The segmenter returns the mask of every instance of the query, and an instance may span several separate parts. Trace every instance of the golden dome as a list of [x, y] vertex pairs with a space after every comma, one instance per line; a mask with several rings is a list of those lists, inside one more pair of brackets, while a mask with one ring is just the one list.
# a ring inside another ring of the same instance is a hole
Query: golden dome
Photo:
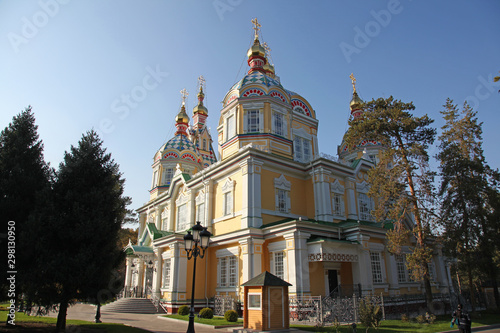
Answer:
[[267, 72], [271, 72], [269, 73], [275, 74], [275, 70], [273, 65], [271, 65], [268, 61], [263, 67], [263, 69]]
[[351, 100], [350, 105], [351, 110], [353, 110], [360, 109], [360, 108], [363, 103], [363, 102], [358, 95], [356, 91], [355, 91]]
[[252, 57], [253, 56], [258, 56], [265, 57], [266, 53], [264, 48], [260, 43], [257, 37], [254, 41], [254, 43], [247, 53], [248, 58]]
[[201, 104], [197, 104], [193, 109], [193, 114], [199, 113], [202, 114], [207, 115], [208, 113], [208, 111], [206, 107]]
[[176, 121], [176, 123], [181, 123], [188, 124], [189, 122], [189, 118], [185, 110], [185, 106], [183, 104], [180, 111], [178, 114], [175, 119]]

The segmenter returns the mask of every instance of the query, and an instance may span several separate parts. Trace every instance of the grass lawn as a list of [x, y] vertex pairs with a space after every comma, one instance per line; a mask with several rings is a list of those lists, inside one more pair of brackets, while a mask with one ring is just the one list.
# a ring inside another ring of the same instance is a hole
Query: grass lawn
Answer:
[[[236, 322], [230, 322], [226, 321], [223, 317], [217, 317], [215, 316], [211, 319], [200, 318], [196, 316], [194, 322], [208, 325], [217, 326], [242, 326], [243, 324], [243, 320], [241, 319], [237, 319], [239, 320], [235, 323]], [[182, 315], [175, 314], [173, 315], [164, 315], [164, 317], [175, 319], [177, 319], [187, 321], [189, 320], [189, 315], [182, 316]]]
[[[15, 322], [16, 326], [13, 328], [7, 328], [5, 323], [7, 316], [7, 311], [0, 311], [0, 332], [54, 332], [57, 320], [58, 318], [33, 316], [28, 316], [21, 312], [16, 312]], [[78, 320], [67, 320], [66, 328], [68, 332], [89, 333], [102, 333], [106, 332], [113, 333], [143, 333], [150, 332], [141, 329], [123, 325], [124, 324], [104, 323], [98, 324], [86, 321]]]
[[[368, 332], [386, 333], [401, 332], [418, 332], [429, 333], [442, 332], [450, 330], [456, 330], [458, 326], [450, 327], [451, 316], [438, 316], [437, 320], [432, 324], [420, 324], [413, 320], [405, 323], [400, 320], [388, 320], [382, 321], [378, 331], [372, 328]], [[472, 315], [472, 327], [496, 324], [500, 324], [500, 314], [491, 312], [483, 312]], [[290, 325], [291, 327], [313, 332], [335, 332], [335, 330], [332, 326], [318, 327], [299, 325]], [[341, 326], [338, 331], [343, 333], [352, 332], [352, 328], [349, 324], [348, 326]], [[357, 332], [364, 333], [367, 328], [358, 323], [357, 328]]]

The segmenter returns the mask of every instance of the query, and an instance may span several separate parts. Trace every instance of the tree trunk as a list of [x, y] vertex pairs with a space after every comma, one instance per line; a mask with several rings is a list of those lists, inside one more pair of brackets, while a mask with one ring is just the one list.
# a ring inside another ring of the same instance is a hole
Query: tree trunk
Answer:
[[424, 276], [424, 285], [425, 289], [426, 303], [427, 309], [429, 313], [434, 314], [433, 299], [432, 289], [428, 271], [428, 267], [427, 266], [426, 271], [427, 272]]
[[68, 300], [64, 299], [65, 300], [61, 301], [58, 315], [57, 320], [56, 328], [56, 332], [64, 332], [66, 327], [66, 320], [68, 304]]
[[497, 277], [497, 273], [495, 267], [493, 267], [494, 263], [492, 262], [490, 266], [489, 273], [490, 279], [492, 283], [494, 299], [495, 299], [495, 303], [497, 308], [500, 308], [500, 297], [498, 289]]
[[474, 292], [473, 279], [472, 269], [470, 265], [469, 265], [467, 270], [468, 272], [468, 279], [470, 298], [472, 309], [473, 313], [475, 310], [475, 305], [476, 305]]

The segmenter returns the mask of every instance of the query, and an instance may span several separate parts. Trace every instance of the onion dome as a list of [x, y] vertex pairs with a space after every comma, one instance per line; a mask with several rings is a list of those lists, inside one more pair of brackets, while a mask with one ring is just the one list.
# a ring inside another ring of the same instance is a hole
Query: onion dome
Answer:
[[354, 91], [353, 96], [350, 103], [350, 107], [351, 111], [359, 110], [363, 102], [359, 96], [358, 95], [356, 91]]
[[187, 114], [185, 109], [185, 105], [182, 105], [181, 109], [177, 115], [175, 119], [176, 123], [178, 124], [182, 123], [183, 124], [188, 124], [189, 122], [189, 118]]
[[200, 84], [200, 89], [198, 95], [198, 103], [193, 109], [193, 114], [197, 114], [197, 113], [205, 115], [208, 115], [208, 111], [206, 107], [203, 105], [204, 95], [202, 86]]
[[259, 56], [264, 58], [266, 54], [265, 48], [261, 45], [259, 40], [257, 36], [254, 41], [254, 43], [249, 49], [247, 53], [248, 58]]

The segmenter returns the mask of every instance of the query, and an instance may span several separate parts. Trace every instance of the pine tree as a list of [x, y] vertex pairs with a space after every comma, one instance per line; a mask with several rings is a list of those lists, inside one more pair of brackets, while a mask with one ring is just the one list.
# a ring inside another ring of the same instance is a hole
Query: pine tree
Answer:
[[[366, 103], [363, 107], [364, 111], [362, 117], [353, 119], [349, 123], [350, 127], [346, 135], [346, 139], [349, 149], [354, 149], [364, 139], [370, 139], [381, 143], [384, 148], [380, 162], [368, 172], [369, 182], [371, 186], [368, 195], [377, 199], [377, 206], [373, 213], [378, 221], [391, 220], [394, 224], [394, 229], [387, 232], [389, 249], [394, 253], [399, 253], [403, 244], [408, 242], [410, 232], [415, 237], [416, 243], [411, 253], [407, 255], [407, 265], [414, 279], [424, 281], [427, 306], [432, 313], [432, 294], [428, 264], [432, 258], [431, 235], [431, 221], [427, 207], [432, 198], [432, 185], [434, 173], [429, 170], [427, 149], [434, 141], [436, 130], [430, 126], [434, 121], [427, 116], [416, 117], [409, 112], [415, 109], [413, 103], [405, 103], [395, 100], [392, 96], [387, 99], [380, 98]], [[414, 219], [414, 225], [405, 225], [405, 221]]]
[[127, 218], [129, 212], [126, 207], [131, 201], [129, 197], [123, 196], [124, 182], [118, 166], [102, 146], [102, 142], [93, 130], [83, 135], [77, 147], [72, 146], [71, 151], [65, 153], [64, 162], [60, 164], [54, 188], [54, 218], [46, 228], [50, 229], [48, 251], [49, 263], [45, 263], [51, 271], [52, 282], [57, 286], [55, 298], [60, 305], [57, 323], [57, 330], [65, 329], [67, 307], [72, 300], [89, 300], [98, 305], [120, 290], [111, 283], [116, 282], [113, 273], [123, 259], [123, 252], [117, 245], [119, 232], [122, 224]]
[[[441, 183], [439, 193], [443, 198], [441, 209], [446, 249], [454, 257], [458, 258], [460, 266], [467, 272], [468, 282], [472, 305], [474, 306], [475, 300], [473, 289], [474, 268], [478, 262], [478, 253], [485, 250], [490, 251], [495, 242], [489, 242], [488, 234], [498, 240], [498, 234], [488, 228], [488, 211], [485, 202], [494, 203], [495, 188], [490, 186], [490, 180], [494, 173], [486, 163], [482, 148], [482, 123], [478, 122], [477, 113], [465, 102], [461, 112], [451, 99], [447, 99], [444, 109], [441, 113], [446, 123], [442, 128], [442, 133], [439, 137], [440, 143], [440, 151], [437, 156], [440, 163], [440, 169]], [[489, 262], [484, 266], [493, 265], [491, 258], [488, 254]]]
[[[30, 272], [36, 251], [35, 243], [29, 241], [31, 226], [36, 219], [34, 213], [39, 204], [39, 200], [42, 192], [50, 188], [50, 180], [51, 170], [48, 164], [44, 162], [43, 151], [43, 144], [38, 135], [38, 127], [35, 123], [35, 118], [30, 105], [26, 109], [15, 116], [10, 124], [0, 134], [0, 215], [5, 235], [8, 221], [14, 221], [16, 250], [15, 265], [14, 270], [18, 272], [16, 278], [16, 297], [20, 296], [24, 291], [30, 288], [29, 283], [31, 276]], [[2, 241], [1, 252], [2, 258], [6, 259], [7, 245]], [[2, 290], [6, 285], [6, 270], [2, 270]]]

